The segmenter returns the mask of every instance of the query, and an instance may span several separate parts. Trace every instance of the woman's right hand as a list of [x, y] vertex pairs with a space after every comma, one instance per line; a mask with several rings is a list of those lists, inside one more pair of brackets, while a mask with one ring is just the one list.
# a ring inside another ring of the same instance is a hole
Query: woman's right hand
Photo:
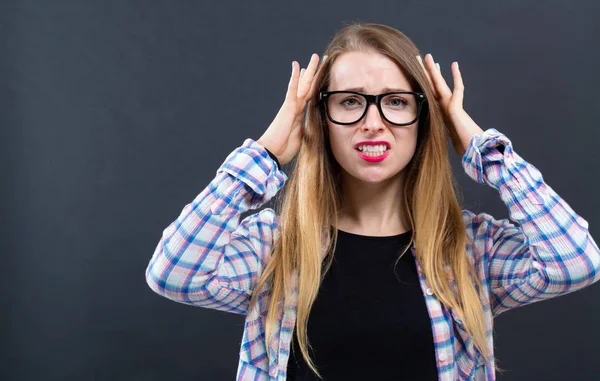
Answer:
[[[299, 70], [299, 64], [295, 61], [292, 62], [293, 68], [284, 102], [275, 118], [268, 128], [256, 142], [266, 148], [274, 154], [282, 165], [290, 162], [299, 150], [302, 138], [303, 132], [302, 122], [307, 101], [312, 98], [315, 88], [315, 79], [319, 62], [319, 55], [313, 54], [306, 69]], [[328, 57], [325, 55], [323, 61]]]

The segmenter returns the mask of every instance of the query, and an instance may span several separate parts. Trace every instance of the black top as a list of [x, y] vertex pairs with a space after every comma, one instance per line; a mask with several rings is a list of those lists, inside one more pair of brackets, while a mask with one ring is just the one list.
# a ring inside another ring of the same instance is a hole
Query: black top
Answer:
[[[387, 380], [400, 381], [404, 380], [433, 381], [438, 379], [431, 325], [423, 294], [419, 284], [415, 261], [409, 248], [399, 261], [394, 273], [394, 264], [406, 246], [410, 244], [411, 231], [395, 236], [377, 237], [363, 236], [338, 230], [338, 239], [334, 260], [321, 285], [308, 321], [308, 338], [313, 350], [311, 357], [325, 381], [344, 380]], [[287, 381], [319, 380], [306, 364], [302, 356], [294, 329], [288, 368]]]

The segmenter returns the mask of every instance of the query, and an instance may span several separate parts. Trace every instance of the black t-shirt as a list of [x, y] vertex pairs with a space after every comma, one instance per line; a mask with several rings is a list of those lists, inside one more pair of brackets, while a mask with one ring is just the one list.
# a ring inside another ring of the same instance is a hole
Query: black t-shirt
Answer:
[[[406, 246], [410, 244], [411, 231], [395, 236], [378, 237], [364, 236], [338, 230], [338, 239], [334, 260], [321, 285], [308, 321], [308, 338], [313, 350], [311, 358], [326, 381], [343, 380], [391, 380], [395, 381], [410, 380], [421, 381], [438, 380], [431, 325], [423, 294], [419, 284], [415, 262], [410, 249], [406, 251], [394, 269], [395, 262]], [[302, 356], [294, 329], [288, 366], [287, 381], [298, 381], [319, 380], [306, 364]]]

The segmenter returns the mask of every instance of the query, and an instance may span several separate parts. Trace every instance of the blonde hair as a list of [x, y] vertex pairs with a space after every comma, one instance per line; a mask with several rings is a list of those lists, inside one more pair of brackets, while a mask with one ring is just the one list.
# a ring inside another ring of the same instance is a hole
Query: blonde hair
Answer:
[[[446, 306], [456, 310], [474, 343], [484, 357], [488, 358], [482, 305], [476, 287], [481, 290], [481, 283], [465, 252], [466, 231], [448, 156], [445, 126], [440, 108], [434, 96], [433, 90], [415, 57], [422, 54], [411, 40], [398, 30], [385, 25], [356, 23], [344, 26], [332, 40], [324, 53], [328, 57], [315, 81], [317, 90], [326, 89], [329, 84], [331, 66], [341, 54], [354, 51], [382, 54], [397, 63], [415, 90], [424, 92], [428, 101], [420, 117], [416, 151], [411, 161], [405, 168], [404, 204], [418, 261], [434, 294]], [[308, 353], [307, 321], [322, 280], [332, 261], [337, 239], [337, 231], [331, 226], [338, 226], [338, 212], [341, 206], [340, 168], [331, 151], [326, 120], [318, 103], [318, 90], [308, 102], [303, 140], [279, 207], [280, 234], [274, 245], [274, 251], [257, 284], [259, 291], [268, 283], [272, 291], [266, 318], [265, 339], [268, 344], [276, 328], [278, 302], [291, 297], [291, 281], [294, 268], [298, 271], [297, 337], [303, 357], [314, 372], [321, 377]], [[456, 283], [456, 297], [451, 290], [449, 272]], [[255, 304], [259, 293], [255, 292], [250, 302], [251, 306]], [[323, 256], [323, 242], [328, 242], [327, 255]]]

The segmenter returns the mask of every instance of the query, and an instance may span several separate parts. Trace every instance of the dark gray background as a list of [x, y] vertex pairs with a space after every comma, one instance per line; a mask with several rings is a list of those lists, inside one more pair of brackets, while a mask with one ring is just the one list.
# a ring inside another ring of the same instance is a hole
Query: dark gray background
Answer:
[[[599, 3], [595, 1], [505, 1], [501, 2], [391, 1], [284, 2], [150, 1], [64, 1], [0, 0], [0, 150], [2, 235], [0, 241], [2, 294], [0, 380], [234, 380], [244, 316], [190, 307], [160, 298], [147, 287], [143, 273], [163, 230], [208, 183], [227, 155], [249, 137], [257, 139], [267, 127], [282, 103], [293, 59], [305, 66], [312, 52], [322, 53], [329, 40], [344, 23], [357, 21], [385, 23], [399, 29], [412, 38], [424, 53], [432, 52], [450, 82], [449, 64], [458, 60], [466, 86], [465, 109], [483, 129], [496, 128], [511, 138], [516, 152], [540, 169], [546, 181], [590, 224], [592, 233], [600, 240], [600, 202], [598, 198], [598, 99], [600, 50]], [[501, 365], [510, 371], [498, 380], [598, 380], [600, 288], [592, 287], [573, 294], [514, 310], [496, 319], [497, 355]], [[475, 183], [463, 173], [455, 153], [451, 156], [457, 177], [464, 189], [465, 207], [477, 212], [486, 211], [501, 219], [508, 212], [495, 190]]]

